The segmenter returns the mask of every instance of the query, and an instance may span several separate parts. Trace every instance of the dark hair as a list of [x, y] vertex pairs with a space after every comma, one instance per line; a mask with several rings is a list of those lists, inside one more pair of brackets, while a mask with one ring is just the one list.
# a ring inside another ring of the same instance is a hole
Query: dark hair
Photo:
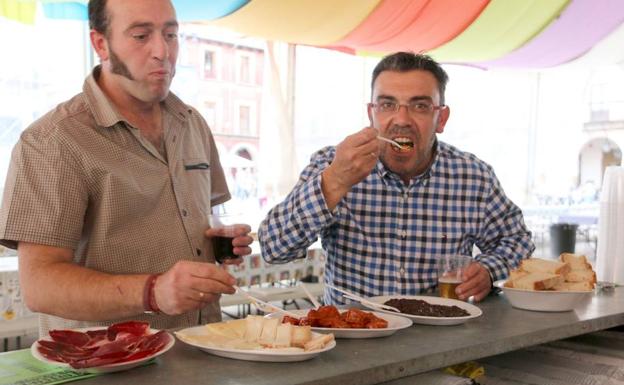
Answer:
[[422, 70], [430, 72], [436, 78], [440, 95], [440, 103], [444, 105], [445, 99], [445, 91], [446, 85], [449, 79], [447, 74], [441, 66], [428, 55], [420, 54], [416, 54], [412, 52], [398, 52], [386, 56], [378, 63], [373, 71], [371, 85], [371, 90], [377, 78], [383, 71], [390, 71], [405, 72], [415, 70]]
[[106, 0], [89, 0], [88, 7], [89, 27], [94, 30], [102, 34], [106, 35], [109, 23], [109, 16], [106, 10]]

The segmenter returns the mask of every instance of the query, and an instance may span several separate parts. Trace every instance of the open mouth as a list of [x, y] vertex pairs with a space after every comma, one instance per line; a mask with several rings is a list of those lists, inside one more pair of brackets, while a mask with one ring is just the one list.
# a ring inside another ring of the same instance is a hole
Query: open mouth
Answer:
[[396, 137], [392, 139], [394, 140], [394, 141], [401, 145], [401, 148], [397, 148], [396, 146], [391, 146], [393, 151], [401, 153], [410, 152], [414, 147], [414, 143], [411, 138], [403, 137]]

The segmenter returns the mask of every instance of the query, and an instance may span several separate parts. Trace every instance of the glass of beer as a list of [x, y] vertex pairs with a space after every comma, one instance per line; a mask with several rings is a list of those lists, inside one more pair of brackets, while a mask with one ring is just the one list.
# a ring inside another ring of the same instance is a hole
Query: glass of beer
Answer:
[[438, 260], [438, 280], [439, 296], [446, 298], [459, 299], [455, 291], [457, 287], [463, 282], [463, 270], [472, 262], [472, 258], [470, 256], [460, 255], [452, 255], [450, 256], [444, 256]]
[[233, 239], [237, 233], [237, 228], [245, 225], [237, 224], [236, 219], [233, 215], [219, 214], [212, 214], [210, 217], [210, 228], [217, 230], [217, 235], [212, 237], [212, 243], [214, 256], [217, 262], [222, 263], [229, 259], [239, 258], [234, 253]]

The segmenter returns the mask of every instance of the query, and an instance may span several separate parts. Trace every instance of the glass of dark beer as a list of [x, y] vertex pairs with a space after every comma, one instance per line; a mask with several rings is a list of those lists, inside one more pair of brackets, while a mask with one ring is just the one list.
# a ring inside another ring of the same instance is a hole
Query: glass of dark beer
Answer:
[[438, 282], [439, 296], [445, 298], [458, 299], [455, 289], [463, 282], [463, 270], [472, 262], [472, 258], [470, 256], [460, 255], [451, 255], [449, 256], [444, 256], [438, 260]]
[[212, 214], [210, 217], [210, 226], [217, 231], [217, 235], [212, 237], [212, 243], [214, 256], [217, 262], [222, 263], [229, 259], [235, 259], [239, 257], [234, 254], [234, 249], [233, 240], [237, 233], [237, 228], [244, 225], [235, 223], [235, 219], [232, 215], [218, 214]]

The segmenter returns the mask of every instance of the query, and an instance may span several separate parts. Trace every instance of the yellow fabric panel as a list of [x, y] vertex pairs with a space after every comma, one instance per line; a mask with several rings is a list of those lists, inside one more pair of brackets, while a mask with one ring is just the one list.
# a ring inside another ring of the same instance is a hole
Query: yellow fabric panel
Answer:
[[378, 4], [380, 0], [253, 0], [235, 12], [223, 18], [208, 22], [208, 24], [221, 26], [249, 36], [261, 37], [270, 40], [274, 40], [311, 45], [327, 45], [339, 40], [350, 32], [366, 18]]
[[570, 0], [492, 0], [482, 13], [473, 23], [454, 39], [443, 45], [427, 52], [438, 61], [447, 62], [465, 62], [484, 61], [496, 59], [520, 47], [529, 41], [558, 17], [568, 4]]
[[35, 21], [36, 7], [37, 5], [35, 0], [0, 0], [0, 17], [2, 17], [23, 23], [33, 25]]

